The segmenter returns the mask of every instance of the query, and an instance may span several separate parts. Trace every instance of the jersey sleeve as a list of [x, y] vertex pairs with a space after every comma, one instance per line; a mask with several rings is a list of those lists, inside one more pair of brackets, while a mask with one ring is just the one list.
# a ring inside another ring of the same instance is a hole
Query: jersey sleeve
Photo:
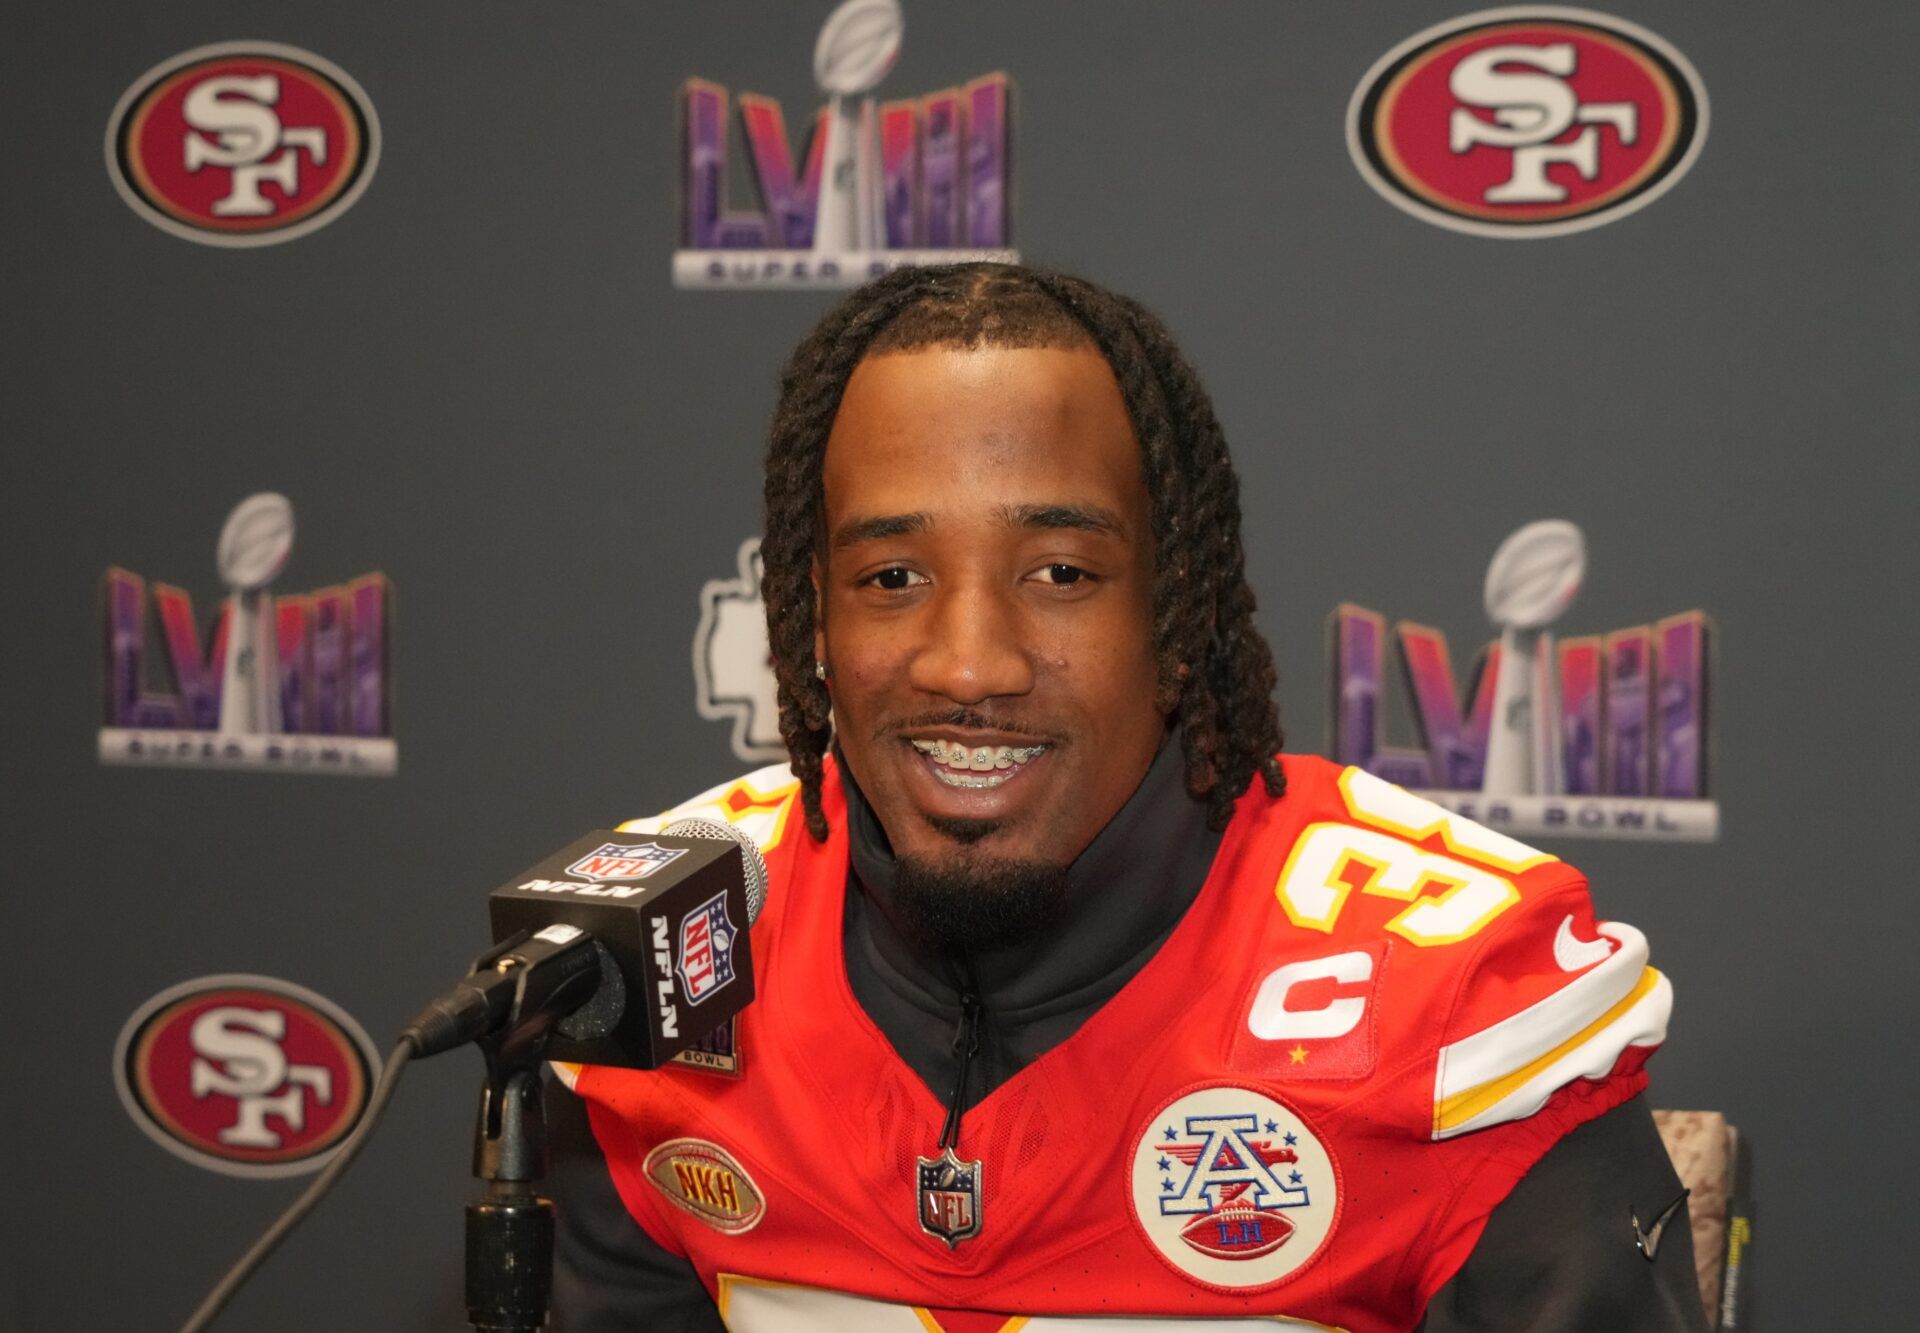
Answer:
[[1493, 931], [1466, 973], [1442, 1033], [1435, 1064], [1432, 1136], [1441, 1141], [1536, 1116], [1559, 1091], [1575, 1082], [1633, 1078], [1648, 1055], [1664, 1040], [1674, 993], [1668, 980], [1650, 965], [1646, 936], [1628, 924], [1596, 920], [1583, 877], [1556, 865], [1555, 883], [1524, 894], [1521, 906]]
[[[1707, 1327], [1697, 1282], [1683, 1189], [1642, 1095], [1604, 1113], [1558, 1140], [1495, 1209], [1465, 1263], [1431, 1299], [1417, 1333], [1484, 1333], [1489, 1329], [1633, 1330], [1637, 1333], [1703, 1333]], [[1626, 1223], [1647, 1224], [1678, 1206], [1651, 1256], [1630, 1241]]]
[[1393, 937], [1394, 958], [1386, 967], [1407, 977], [1391, 1019], [1419, 1074], [1403, 1106], [1406, 1130], [1429, 1140], [1431, 1161], [1444, 1170], [1449, 1197], [1418, 1259], [1426, 1299], [1460, 1269], [1494, 1210], [1558, 1141], [1645, 1089], [1644, 1062], [1665, 1038], [1673, 987], [1651, 964], [1647, 938], [1631, 926], [1597, 918], [1584, 875], [1553, 856], [1352, 767], [1336, 779], [1345, 821], [1308, 828], [1281, 878], [1280, 900], [1293, 924], [1324, 930], [1351, 920], [1361, 934], [1386, 911], [1397, 914], [1376, 928]]
[[1454, 1276], [1472, 1254], [1496, 1209], [1556, 1145], [1582, 1127], [1645, 1090], [1643, 1064], [1664, 1039], [1673, 998], [1671, 984], [1649, 964], [1648, 940], [1632, 926], [1596, 919], [1583, 876], [1558, 863], [1520, 878], [1521, 901], [1488, 935], [1466, 968], [1442, 1028], [1432, 1067], [1431, 1137], [1452, 1183], [1453, 1195], [1433, 1234], [1421, 1283], [1428, 1297]]

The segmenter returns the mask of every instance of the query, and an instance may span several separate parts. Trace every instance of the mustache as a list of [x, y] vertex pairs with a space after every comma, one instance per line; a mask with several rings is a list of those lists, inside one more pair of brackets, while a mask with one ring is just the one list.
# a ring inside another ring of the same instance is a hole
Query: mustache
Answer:
[[886, 722], [877, 729], [874, 735], [876, 741], [900, 737], [916, 730], [941, 727], [960, 729], [997, 731], [1049, 743], [1058, 742], [1058, 733], [1050, 729], [970, 708], [957, 707], [949, 709], [927, 711], [904, 719]]

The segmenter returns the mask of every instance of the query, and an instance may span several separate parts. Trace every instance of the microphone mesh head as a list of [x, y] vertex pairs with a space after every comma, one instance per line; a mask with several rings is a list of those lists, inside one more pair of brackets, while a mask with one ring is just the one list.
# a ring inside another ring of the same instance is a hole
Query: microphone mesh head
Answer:
[[766, 863], [753, 839], [734, 825], [701, 818], [684, 818], [668, 825], [661, 830], [664, 835], [734, 842], [741, 849], [746, 881], [745, 892], [749, 925], [756, 921], [764, 905], [768, 880]]

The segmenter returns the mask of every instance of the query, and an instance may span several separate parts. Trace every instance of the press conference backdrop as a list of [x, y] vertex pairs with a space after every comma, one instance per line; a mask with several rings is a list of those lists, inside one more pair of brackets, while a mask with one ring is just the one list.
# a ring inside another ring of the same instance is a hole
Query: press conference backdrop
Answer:
[[[1678, 994], [1673, 1034], [1652, 1068], [1658, 1105], [1724, 1109], [1759, 1148], [1758, 1316], [1768, 1329], [1894, 1326], [1910, 1247], [1916, 993], [1910, 896], [1914, 543], [1916, 294], [1911, 86], [1920, 19], [1901, 5], [1624, 2], [1605, 11], [1616, 35], [1506, 103], [1441, 32], [1468, 4], [906, 4], [898, 61], [878, 82], [858, 195], [821, 208], [801, 150], [823, 96], [811, 59], [828, 4], [114, 4], [18, 15], [0, 55], [9, 159], [5, 198], [6, 688], [10, 1196], [0, 1323], [19, 1328], [169, 1327], [294, 1190], [355, 1109], [363, 1060], [486, 942], [485, 890], [561, 843], [738, 773], [770, 733], [751, 616], [761, 445], [781, 359], [833, 297], [814, 247], [1006, 251], [1094, 276], [1158, 308], [1209, 379], [1241, 470], [1248, 552], [1295, 749], [1372, 746], [1361, 704], [1385, 727], [1371, 762], [1466, 800], [1484, 776], [1468, 663], [1491, 637], [1481, 582], [1499, 540], [1531, 519], [1566, 518], [1585, 533], [1584, 590], [1553, 625], [1570, 746], [1582, 707], [1605, 731], [1591, 768], [1561, 767], [1562, 813], [1624, 837], [1525, 834], [1590, 871], [1601, 912], [1645, 928]], [[421, 1065], [347, 1182], [232, 1308], [233, 1328], [455, 1327], [476, 1058]], [[239, 699], [284, 736], [219, 738]], [[1531, 10], [1513, 41], [1551, 47], [1563, 15]], [[249, 513], [215, 560], [228, 514], [260, 492], [292, 502]]]

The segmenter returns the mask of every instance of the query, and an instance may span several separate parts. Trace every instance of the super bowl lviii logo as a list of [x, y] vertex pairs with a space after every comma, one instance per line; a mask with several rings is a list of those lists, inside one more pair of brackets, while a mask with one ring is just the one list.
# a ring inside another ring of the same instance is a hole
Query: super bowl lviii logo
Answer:
[[122, 1029], [114, 1053], [114, 1079], [124, 1105], [142, 1131], [168, 1151], [195, 1164], [232, 1176], [279, 1177], [314, 1171], [323, 1165], [359, 1120], [367, 1104], [378, 1055], [364, 1030], [343, 1010], [315, 992], [272, 978], [246, 974], [202, 977], [166, 989], [139, 1007]]
[[1467, 14], [1418, 33], [1383, 56], [1361, 80], [1350, 102], [1347, 129], [1350, 152], [1363, 177], [1389, 202], [1415, 216], [1453, 230], [1506, 238], [1542, 237], [1589, 229], [1642, 208], [1673, 186], [1697, 159], [1707, 130], [1707, 98], [1700, 78], [1680, 51], [1644, 28], [1604, 14], [1556, 6], [1515, 6]]
[[924, 96], [878, 103], [869, 95], [888, 74], [900, 50], [905, 22], [897, 0], [845, 0], [828, 17], [816, 43], [812, 68], [818, 90], [827, 96], [797, 153], [778, 100], [746, 92], [737, 99], [755, 197], [753, 208], [734, 208], [727, 200], [730, 95], [724, 86], [696, 78], [682, 89], [682, 240], [674, 261], [675, 284], [682, 287], [851, 287], [902, 265], [975, 259], [1018, 259], [1009, 246], [1010, 84], [997, 72]]
[[1464, 694], [1459, 690], [1445, 634], [1429, 626], [1402, 621], [1392, 628], [1421, 745], [1413, 748], [1385, 744], [1385, 683], [1388, 634], [1384, 617], [1361, 606], [1342, 605], [1331, 622], [1332, 757], [1409, 788], [1458, 813], [1509, 832], [1685, 841], [1708, 841], [1718, 836], [1719, 806], [1708, 796], [1710, 624], [1697, 609], [1609, 632], [1555, 639], [1548, 628], [1572, 606], [1585, 573], [1585, 543], [1578, 527], [1559, 520], [1521, 527], [1499, 547], [1486, 574], [1485, 605], [1500, 637], [1480, 652]]
[[219, 536], [216, 564], [229, 592], [204, 639], [190, 593], [171, 584], [153, 583], [150, 598], [162, 632], [165, 670], [158, 670], [147, 652], [148, 589], [144, 578], [116, 567], [104, 577], [105, 723], [99, 734], [99, 757], [103, 764], [218, 767], [385, 776], [397, 771], [397, 747], [389, 732], [387, 630], [390, 590], [384, 575], [372, 573], [309, 593], [274, 597], [268, 590], [290, 557], [294, 535], [293, 510], [284, 496], [261, 492], [233, 509]]
[[126, 91], [110, 117], [106, 138], [107, 171], [124, 200], [142, 217], [175, 236], [211, 245], [248, 247], [279, 243], [312, 232], [340, 215], [361, 196], [374, 174], [380, 151], [379, 126], [370, 100], [348, 74], [312, 53], [272, 43], [229, 42], [184, 52], [148, 70]]

